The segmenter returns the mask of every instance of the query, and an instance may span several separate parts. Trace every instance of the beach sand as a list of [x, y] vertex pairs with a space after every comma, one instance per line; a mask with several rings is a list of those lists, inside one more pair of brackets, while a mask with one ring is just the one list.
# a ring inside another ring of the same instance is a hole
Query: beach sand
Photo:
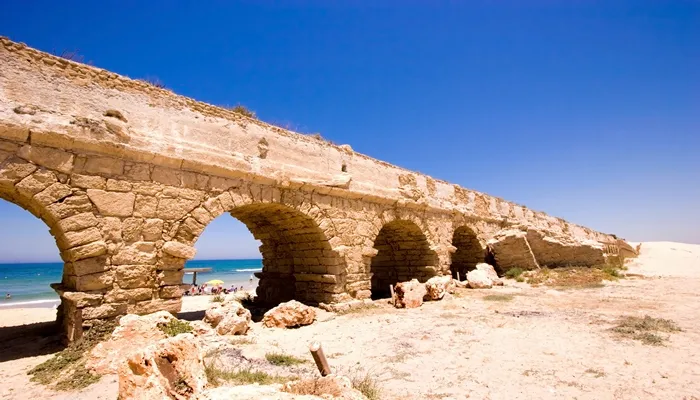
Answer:
[[[266, 352], [282, 352], [309, 360], [307, 344], [313, 340], [321, 340], [332, 367], [338, 371], [351, 374], [369, 372], [383, 388], [382, 399], [633, 399], [643, 398], [696, 399], [700, 391], [700, 266], [700, 246], [675, 243], [643, 243], [640, 256], [629, 264], [630, 277], [595, 288], [559, 290], [508, 281], [507, 286], [486, 290], [460, 290], [453, 299], [426, 303], [419, 309], [395, 310], [383, 302], [376, 302], [379, 308], [343, 315], [321, 313], [322, 319], [310, 326], [292, 330], [266, 329], [256, 322], [249, 333], [252, 343], [240, 345], [243, 357], [263, 363]], [[23, 329], [19, 338], [1, 340], [0, 363], [0, 399], [117, 399], [116, 376], [104, 376], [101, 381], [81, 392], [58, 393], [28, 381], [26, 371], [49, 356], [56, 348], [38, 339], [29, 339], [34, 325], [0, 329], [5, 336], [12, 329]], [[672, 319], [682, 328], [682, 332], [661, 335], [669, 340], [664, 346], [648, 346], [637, 340], [620, 338], [610, 330], [621, 316], [645, 316]], [[54, 314], [49, 310], [0, 310], [0, 322], [4, 326], [51, 320]], [[184, 298], [184, 309], [190, 312], [206, 308], [209, 299], [203, 297]], [[490, 295], [502, 295], [499, 302]], [[303, 368], [313, 371], [313, 363]]]

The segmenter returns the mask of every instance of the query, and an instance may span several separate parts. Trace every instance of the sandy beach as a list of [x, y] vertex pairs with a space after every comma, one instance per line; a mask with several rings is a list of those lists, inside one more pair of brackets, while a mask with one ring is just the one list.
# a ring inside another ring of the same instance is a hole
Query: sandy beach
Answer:
[[[378, 300], [376, 309], [343, 315], [320, 312], [318, 321], [312, 325], [294, 330], [266, 329], [256, 322], [249, 333], [250, 343], [239, 345], [244, 361], [264, 360], [266, 352], [281, 352], [309, 359], [306, 343], [312, 340], [322, 340], [333, 369], [347, 373], [370, 372], [382, 386], [382, 399], [632, 399], [647, 398], [670, 399], [697, 399], [700, 392], [700, 305], [700, 245], [659, 242], [642, 244], [640, 257], [629, 263], [628, 278], [606, 283], [603, 287], [560, 290], [546, 287], [534, 287], [509, 280], [504, 287], [487, 290], [462, 290], [449, 300], [426, 303], [419, 309], [397, 310]], [[28, 339], [37, 323], [53, 320], [53, 311], [48, 309], [0, 309], [3, 357], [0, 361], [1, 399], [117, 399], [116, 376], [104, 376], [100, 382], [78, 393], [57, 393], [29, 381], [26, 371], [48, 357], [56, 348], [45, 338]], [[645, 315], [673, 320], [683, 331], [664, 335], [668, 342], [661, 346], [650, 346], [635, 340], [617, 337], [611, 330], [620, 317]], [[204, 310], [210, 302], [209, 297], [184, 298], [183, 312]], [[299, 374], [314, 373], [310, 362], [295, 371]], [[493, 294], [503, 295], [496, 301]]]

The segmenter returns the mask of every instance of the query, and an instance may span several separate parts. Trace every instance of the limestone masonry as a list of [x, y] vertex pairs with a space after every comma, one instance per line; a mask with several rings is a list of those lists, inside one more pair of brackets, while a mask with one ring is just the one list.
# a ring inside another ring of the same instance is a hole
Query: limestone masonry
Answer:
[[62, 282], [54, 285], [62, 300], [59, 318], [70, 340], [93, 320], [159, 310], [180, 311], [181, 285], [185, 261], [194, 257], [196, 240], [210, 221], [227, 212], [244, 223], [262, 244], [263, 268], [258, 289], [258, 300], [274, 304], [293, 299], [309, 304], [342, 302], [387, 294], [390, 284], [459, 272], [463, 278], [477, 263], [488, 261], [502, 271], [511, 267], [534, 268], [545, 266], [602, 264], [608, 255], [634, 251], [621, 240], [528, 208], [379, 161], [353, 151], [349, 145], [337, 146], [315, 137], [298, 134], [113, 73], [50, 55], [0, 37], [0, 197], [21, 206], [48, 224], [65, 263]]

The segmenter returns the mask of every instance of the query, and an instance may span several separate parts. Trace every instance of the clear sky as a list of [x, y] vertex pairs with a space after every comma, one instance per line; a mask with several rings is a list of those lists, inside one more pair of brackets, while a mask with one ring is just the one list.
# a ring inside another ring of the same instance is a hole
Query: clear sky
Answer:
[[[256, 111], [261, 119], [307, 133], [320, 132], [325, 138], [378, 158], [632, 240], [667, 240], [700, 243], [700, 2], [694, 1], [392, 1], [320, 1], [179, 1], [56, 1], [5, 2], [0, 13], [0, 34], [46, 51], [76, 50], [95, 65], [135, 78], [156, 77], [177, 93], [219, 105], [243, 104]], [[0, 200], [0, 261], [57, 259], [57, 252], [44, 224], [27, 213]], [[217, 219], [198, 242], [199, 258], [243, 258], [257, 255], [257, 246], [244, 226], [227, 216]]]

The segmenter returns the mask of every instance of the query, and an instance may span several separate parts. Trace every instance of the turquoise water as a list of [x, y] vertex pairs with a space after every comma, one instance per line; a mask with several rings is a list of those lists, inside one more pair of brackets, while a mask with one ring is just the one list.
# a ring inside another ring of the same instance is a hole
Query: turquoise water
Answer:
[[[50, 287], [50, 283], [61, 282], [63, 263], [26, 263], [24, 264], [0, 264], [0, 307], [7, 306], [16, 306], [32, 304], [55, 304], [58, 299], [57, 295]], [[226, 288], [232, 285], [243, 286], [247, 289], [251, 289], [257, 282], [256, 277], [250, 284], [250, 279], [254, 272], [262, 270], [262, 260], [258, 259], [248, 260], [193, 260], [187, 262], [186, 268], [212, 268], [211, 272], [197, 274], [197, 283], [200, 284], [213, 279], [219, 279], [225, 282]], [[186, 274], [182, 280], [186, 283], [191, 283], [192, 275]], [[4, 299], [7, 293], [11, 294], [11, 299]]]

